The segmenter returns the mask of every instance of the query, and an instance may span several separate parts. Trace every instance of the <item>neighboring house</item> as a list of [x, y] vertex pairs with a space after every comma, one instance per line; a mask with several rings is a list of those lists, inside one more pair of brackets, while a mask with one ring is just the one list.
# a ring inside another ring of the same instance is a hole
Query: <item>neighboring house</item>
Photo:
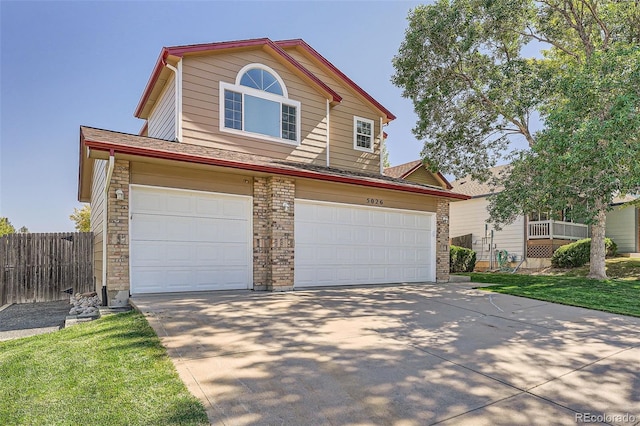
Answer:
[[439, 172], [434, 173], [426, 168], [422, 160], [417, 160], [411, 162], [402, 164], [397, 166], [389, 167], [384, 169], [384, 174], [391, 177], [408, 180], [409, 181], [429, 185], [438, 186], [447, 189], [452, 189], [452, 187], [448, 180]]
[[446, 185], [418, 184], [382, 175], [383, 126], [396, 117], [302, 40], [275, 41], [260, 39], [163, 48], [134, 115], [146, 121], [139, 135], [80, 127], [79, 201], [91, 202], [96, 288], [105, 290], [110, 305], [125, 304], [130, 294], [235, 289], [282, 291], [312, 286], [438, 281], [448, 281], [449, 201], [469, 198], [449, 191]]
[[[560, 246], [589, 236], [589, 227], [584, 224], [571, 222], [567, 220], [551, 220], [545, 212], [535, 212], [527, 216], [519, 216], [513, 223], [504, 226], [500, 231], [493, 229], [492, 224], [487, 224], [489, 197], [493, 189], [489, 184], [484, 184], [467, 177], [452, 182], [453, 191], [470, 196], [468, 200], [452, 203], [450, 207], [450, 235], [453, 240], [465, 236], [470, 236], [471, 248], [477, 253], [478, 269], [497, 267], [496, 253], [506, 251], [512, 264], [516, 265], [523, 261], [522, 267], [534, 268], [549, 265], [552, 253]], [[606, 236], [612, 238], [617, 244], [619, 253], [637, 253], [640, 249], [640, 215], [637, 207], [620, 208], [622, 204], [633, 199], [633, 196], [614, 200], [614, 209], [607, 214]], [[491, 173], [496, 177], [507, 165], [491, 168]]]

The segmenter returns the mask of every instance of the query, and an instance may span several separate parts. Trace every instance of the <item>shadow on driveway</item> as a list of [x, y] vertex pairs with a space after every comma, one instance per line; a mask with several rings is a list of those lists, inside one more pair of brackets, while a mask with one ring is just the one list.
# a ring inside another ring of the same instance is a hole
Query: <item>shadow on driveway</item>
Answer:
[[212, 424], [255, 425], [269, 424], [456, 425], [574, 425], [586, 412], [606, 416], [606, 423], [631, 425], [640, 420], [640, 319], [472, 289], [472, 283], [456, 285], [409, 285], [314, 289], [285, 293], [221, 292], [136, 296], [131, 302], [148, 317], [189, 389], [204, 402]]

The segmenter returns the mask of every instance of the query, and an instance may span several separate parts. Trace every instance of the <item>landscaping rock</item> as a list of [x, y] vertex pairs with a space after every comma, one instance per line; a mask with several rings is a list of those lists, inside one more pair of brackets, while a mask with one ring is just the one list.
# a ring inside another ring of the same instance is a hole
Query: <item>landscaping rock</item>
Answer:
[[71, 297], [70, 302], [73, 306], [69, 311], [69, 315], [73, 316], [74, 315], [86, 317], [91, 316], [99, 316], [98, 308], [101, 304], [101, 301], [95, 292], [90, 292], [86, 293], [77, 293]]

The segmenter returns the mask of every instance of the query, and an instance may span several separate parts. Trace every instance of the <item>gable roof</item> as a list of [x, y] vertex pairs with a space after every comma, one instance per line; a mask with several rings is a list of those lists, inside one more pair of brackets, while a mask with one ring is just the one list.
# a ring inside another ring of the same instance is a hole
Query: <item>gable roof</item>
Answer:
[[[423, 160], [416, 160], [411, 162], [406, 163], [396, 166], [389, 167], [384, 169], [384, 174], [391, 177], [404, 179], [422, 166], [424, 166]], [[439, 171], [434, 173], [445, 185], [449, 189], [453, 188], [451, 184]]]
[[[452, 188], [455, 191], [469, 196], [473, 198], [487, 196], [494, 192], [498, 192], [503, 188], [495, 188], [488, 182], [480, 182], [471, 178], [469, 175], [451, 182]], [[509, 164], [491, 167], [489, 171], [493, 177], [497, 177], [502, 171], [509, 167]]]
[[344, 82], [357, 93], [366, 99], [370, 103], [374, 105], [378, 110], [384, 113], [388, 121], [394, 120], [397, 117], [389, 111], [359, 86], [343, 73], [329, 61], [309, 45], [303, 39], [291, 39], [289, 40], [283, 40], [275, 42], [277, 45], [285, 49], [290, 48], [295, 48], [301, 51], [301, 52]]
[[298, 46], [323, 65], [341, 80], [358, 93], [374, 107], [384, 113], [388, 121], [395, 119], [396, 117], [317, 52], [301, 39], [289, 40], [275, 42], [267, 38], [253, 39], [167, 47], [163, 47], [135, 111], [134, 116], [138, 118], [145, 118], [143, 113], [156, 84], [160, 78], [161, 73], [165, 68], [169, 57], [179, 59], [187, 55], [205, 54], [209, 52], [242, 50], [247, 49], [262, 48], [279, 60], [296, 71], [312, 86], [324, 94], [333, 103], [340, 103], [343, 99], [338, 93], [285, 51], [285, 47]]
[[90, 150], [110, 152], [114, 154], [128, 155], [193, 163], [275, 174], [371, 187], [464, 200], [470, 198], [438, 187], [409, 182], [402, 180], [370, 173], [345, 171], [338, 169], [299, 163], [289, 161], [191, 144], [172, 142], [159, 139], [81, 126], [80, 131], [80, 155], [79, 200], [86, 200], [90, 184], [90, 173], [84, 162], [89, 161]]

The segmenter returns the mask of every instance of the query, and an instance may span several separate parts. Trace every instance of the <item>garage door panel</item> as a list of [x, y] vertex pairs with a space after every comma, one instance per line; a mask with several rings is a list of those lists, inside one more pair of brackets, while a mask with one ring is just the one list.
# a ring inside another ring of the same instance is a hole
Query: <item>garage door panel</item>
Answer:
[[166, 258], [166, 248], [147, 241], [133, 241], [131, 245], [131, 250], [136, 253], [137, 264], [143, 266], [161, 266], [163, 262], [162, 259]]
[[228, 244], [219, 245], [218, 248], [221, 254], [219, 258], [223, 260], [225, 264], [230, 265], [241, 265], [246, 268], [247, 258], [247, 250], [246, 245], [226, 243]]
[[250, 232], [247, 227], [247, 223], [242, 221], [232, 220], [222, 220], [218, 222], [217, 227], [219, 235], [219, 241], [224, 242], [228, 242], [239, 243], [246, 242]]
[[163, 240], [168, 241], [188, 241], [192, 240], [195, 233], [194, 224], [192, 220], [173, 217], [164, 217], [164, 225], [165, 231]]
[[430, 213], [302, 200], [295, 200], [295, 287], [381, 283], [435, 281], [435, 271], [433, 267], [433, 236], [431, 230], [435, 215]]
[[131, 227], [131, 285], [133, 293], [166, 292], [231, 289], [248, 289], [252, 282], [252, 270], [251, 197], [147, 187], [133, 186], [130, 199], [132, 216]]
[[371, 228], [369, 234], [369, 239], [367, 242], [368, 244], [381, 245], [385, 245], [387, 242], [387, 232], [385, 228]]
[[162, 216], [154, 216], [142, 214], [136, 214], [135, 217], [136, 224], [135, 235], [144, 235], [146, 240], [151, 241], [165, 240], [167, 237], [166, 226], [166, 222]]

